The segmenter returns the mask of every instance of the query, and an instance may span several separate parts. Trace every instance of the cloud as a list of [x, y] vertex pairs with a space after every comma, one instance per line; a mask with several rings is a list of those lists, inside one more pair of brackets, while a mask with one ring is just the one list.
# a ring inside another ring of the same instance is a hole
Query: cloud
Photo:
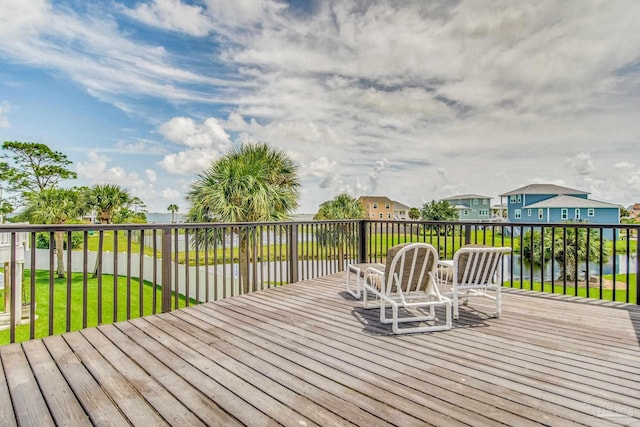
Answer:
[[167, 200], [175, 201], [177, 199], [181, 196], [181, 193], [180, 193], [174, 189], [169, 188], [165, 188], [162, 192], [162, 197]]
[[8, 113], [12, 110], [12, 106], [10, 105], [8, 101], [2, 101], [2, 103], [0, 103], [0, 128], [8, 128], [10, 127], [10, 123], [8, 117]]
[[155, 171], [150, 169], [146, 169], [145, 172], [149, 181], [149, 182], [154, 183], [157, 181], [157, 175]]
[[196, 123], [193, 119], [185, 117], [175, 117], [160, 126], [159, 131], [166, 139], [172, 142], [185, 145], [191, 148], [208, 148], [216, 146], [224, 148], [230, 144], [229, 136], [215, 118], [208, 118], [200, 125]]
[[125, 14], [135, 19], [148, 25], [154, 26], [173, 31], [180, 32], [193, 36], [205, 36], [213, 29], [211, 20], [207, 16], [203, 15], [203, 8], [199, 6], [194, 6], [182, 3], [180, 0], [155, 0], [150, 3], [138, 3], [135, 8], [131, 9], [122, 6], [122, 9]]
[[579, 153], [570, 159], [567, 159], [566, 163], [568, 167], [574, 171], [577, 175], [582, 176], [588, 175], [592, 174], [595, 170], [594, 164], [591, 158], [590, 153]]
[[191, 175], [199, 173], [203, 171], [209, 167], [213, 161], [219, 158], [217, 151], [197, 148], [195, 148], [167, 155], [159, 162], [160, 166], [166, 171], [173, 174], [186, 175]]
[[[72, 81], [92, 95], [136, 116], [144, 99], [147, 124], [152, 123], [169, 144], [159, 164], [166, 172], [188, 176], [204, 170], [234, 142], [256, 139], [284, 149], [299, 165], [305, 187], [303, 206], [315, 206], [345, 189], [356, 195], [366, 192], [403, 196], [408, 206], [465, 192], [495, 195], [534, 181], [555, 183], [593, 191], [593, 196], [606, 199], [617, 193], [624, 200], [640, 199], [637, 166], [619, 166], [637, 151], [640, 123], [637, 106], [640, 101], [640, 25], [640, 11], [635, 0], [536, 2], [489, 0], [442, 2], [377, 0], [365, 2], [326, 1], [309, 3], [262, 0], [202, 0], [195, 2], [172, 0], [140, 0], [107, 13], [96, 8], [77, 8], [36, 0], [7, 0], [0, 11], [0, 55], [9, 61], [41, 68]], [[152, 148], [137, 141], [116, 146], [121, 151], [144, 152]]]
[[129, 189], [132, 193], [142, 198], [146, 196], [150, 195], [151, 186], [147, 183], [135, 172], [127, 172], [122, 166], [108, 166], [111, 160], [109, 157], [99, 154], [94, 150], [87, 152], [87, 161], [76, 163], [76, 170], [79, 179], [86, 181], [90, 185], [110, 183], [119, 185], [124, 188]]

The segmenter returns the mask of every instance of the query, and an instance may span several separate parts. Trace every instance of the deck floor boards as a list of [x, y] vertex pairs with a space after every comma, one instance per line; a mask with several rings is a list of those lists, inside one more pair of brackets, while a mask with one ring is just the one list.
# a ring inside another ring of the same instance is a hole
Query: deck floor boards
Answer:
[[640, 425], [640, 306], [505, 289], [501, 318], [490, 318], [493, 309], [489, 301], [474, 299], [461, 308], [460, 318], [449, 331], [399, 336], [391, 335], [389, 326], [380, 324], [377, 309], [367, 310], [344, 291], [345, 273], [337, 274], [166, 313], [17, 344], [0, 347], [0, 425], [283, 425], [287, 426], [340, 425], [384, 426], [459, 425], [493, 426], [498, 425]]

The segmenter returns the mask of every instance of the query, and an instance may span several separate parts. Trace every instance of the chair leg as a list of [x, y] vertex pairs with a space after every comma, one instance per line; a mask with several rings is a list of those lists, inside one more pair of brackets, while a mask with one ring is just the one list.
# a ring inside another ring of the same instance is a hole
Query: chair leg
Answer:
[[496, 294], [495, 298], [496, 302], [496, 312], [494, 313], [494, 317], [499, 319], [501, 312], [501, 293], [500, 284], [496, 289]]
[[459, 316], [459, 311], [458, 307], [459, 303], [458, 297], [458, 293], [455, 289], [453, 292], [452, 298], [453, 304], [453, 318], [454, 320], [458, 320]]

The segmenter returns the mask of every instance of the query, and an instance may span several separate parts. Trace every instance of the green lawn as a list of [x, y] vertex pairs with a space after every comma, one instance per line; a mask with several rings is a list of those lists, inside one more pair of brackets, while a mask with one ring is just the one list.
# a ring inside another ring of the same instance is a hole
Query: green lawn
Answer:
[[[629, 289], [627, 293], [626, 284], [627, 274], [618, 274], [616, 280], [620, 286], [616, 285], [615, 296], [613, 289], [603, 289], [601, 296], [599, 287], [590, 287], [587, 295], [587, 289], [584, 287], [578, 287], [577, 292], [573, 282], [568, 282], [565, 289], [561, 280], [557, 280], [553, 289], [550, 283], [545, 283], [543, 288], [540, 282], [536, 281], [532, 283], [529, 281], [514, 281], [512, 287], [524, 289], [528, 290], [541, 291], [549, 293], [564, 294], [572, 296], [576, 295], [582, 297], [596, 298], [611, 301], [636, 303], [637, 290], [636, 283], [636, 274], [629, 274]], [[613, 275], [604, 275], [603, 278], [611, 280]], [[505, 282], [504, 287], [511, 287], [511, 282]]]
[[[132, 278], [130, 282], [130, 301], [127, 301], [127, 277], [118, 277], [117, 284], [117, 316], [114, 320], [114, 275], [102, 275], [102, 293], [98, 296], [98, 279], [89, 277], [87, 281], [87, 309], [86, 322], [88, 327], [98, 326], [98, 301], [102, 300], [102, 316], [101, 323], [105, 324], [127, 319], [127, 306], [131, 307], [130, 314], [131, 318], [152, 314], [153, 310], [153, 287], [149, 282], [145, 282], [141, 285], [138, 279]], [[71, 322], [67, 326], [67, 279], [55, 279], [54, 284], [53, 311], [53, 333], [58, 334], [70, 330], [77, 330], [83, 328], [83, 273], [72, 273], [71, 278], [70, 298]], [[36, 274], [36, 290], [35, 299], [37, 303], [36, 313], [38, 317], [35, 323], [35, 338], [49, 336], [49, 272], [38, 270]], [[16, 327], [16, 342], [29, 340], [30, 327], [27, 323]], [[0, 331], [0, 345], [9, 343], [9, 329]], [[162, 293], [160, 287], [156, 287], [156, 311], [160, 311]], [[26, 269], [24, 281], [25, 289], [28, 290], [30, 283], [30, 271]], [[184, 297], [180, 295], [178, 305], [183, 308], [186, 304]], [[143, 312], [140, 311], [140, 293], [142, 289]], [[3, 308], [4, 304], [3, 291], [0, 291], [0, 300]], [[27, 291], [26, 299], [30, 299]], [[174, 303], [172, 298], [172, 308]]]

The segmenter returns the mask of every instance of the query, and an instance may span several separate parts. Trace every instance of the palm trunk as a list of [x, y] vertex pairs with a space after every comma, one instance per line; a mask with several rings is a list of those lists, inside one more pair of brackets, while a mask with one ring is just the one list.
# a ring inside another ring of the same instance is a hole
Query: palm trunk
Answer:
[[61, 231], [55, 231], [54, 234], [55, 244], [57, 256], [57, 266], [56, 273], [58, 278], [65, 278], [64, 261], [64, 254], [63, 250], [64, 240], [64, 233]]
[[239, 274], [240, 284], [241, 288], [245, 294], [250, 292], [249, 264], [250, 260], [247, 254], [248, 237], [246, 232], [241, 232], [240, 237], [239, 258]]

